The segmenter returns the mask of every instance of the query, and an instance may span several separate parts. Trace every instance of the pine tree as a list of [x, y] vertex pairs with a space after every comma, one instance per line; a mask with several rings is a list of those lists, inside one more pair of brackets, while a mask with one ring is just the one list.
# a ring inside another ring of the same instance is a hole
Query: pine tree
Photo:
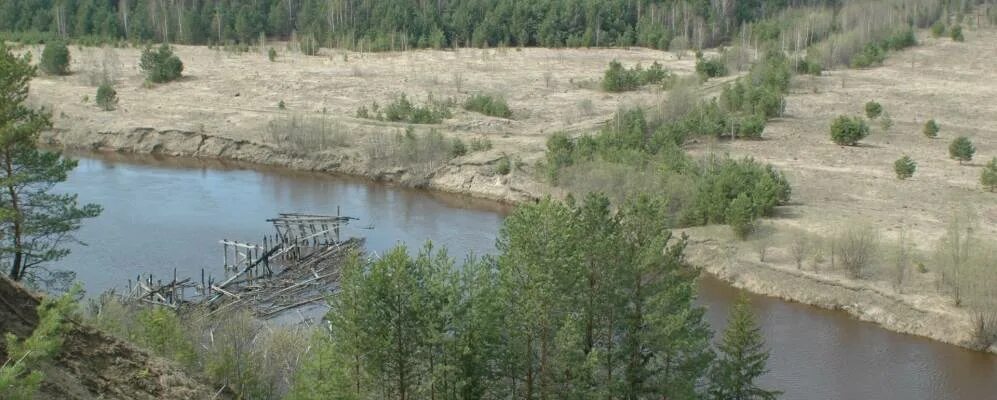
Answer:
[[66, 256], [70, 251], [60, 246], [67, 240], [73, 240], [73, 232], [77, 230], [84, 218], [96, 217], [102, 211], [99, 206], [91, 204], [78, 206], [76, 194], [59, 194], [50, 192], [55, 185], [66, 180], [69, 172], [77, 166], [76, 161], [63, 158], [60, 153], [39, 150], [36, 145], [39, 133], [50, 126], [49, 115], [25, 106], [28, 90], [28, 81], [36, 74], [27, 57], [17, 58], [0, 43], [0, 239], [0, 257], [11, 261], [9, 275], [13, 280], [20, 280], [31, 272], [31, 268]]
[[949, 149], [949, 153], [952, 158], [959, 161], [960, 165], [971, 160], [976, 151], [975, 147], [968, 138], [960, 136], [951, 142]]
[[754, 207], [750, 198], [744, 193], [741, 194], [731, 202], [726, 212], [726, 220], [737, 237], [742, 240], [746, 239], [750, 233], [754, 230], [754, 222], [756, 218]]
[[764, 341], [746, 297], [742, 295], [731, 311], [723, 339], [718, 348], [720, 354], [718, 359], [713, 365], [710, 372], [709, 397], [716, 400], [761, 400], [776, 399], [781, 392], [769, 391], [757, 386], [755, 380], [767, 372], [766, 364], [770, 355], [764, 347]]
[[908, 156], [906, 155], [895, 161], [894, 165], [894, 169], [898, 179], [903, 180], [911, 178], [916, 170], [917, 166], [916, 162]]
[[42, 53], [39, 65], [45, 73], [52, 75], [69, 75], [70, 53], [65, 43], [57, 41], [47, 43]]
[[39, 367], [57, 355], [63, 343], [63, 336], [67, 327], [67, 322], [77, 311], [76, 297], [82, 292], [79, 286], [74, 286], [65, 294], [57, 298], [53, 297], [46, 297], [37, 308], [38, 322], [31, 336], [22, 340], [8, 332], [5, 337], [7, 361], [0, 365], [0, 398], [12, 400], [34, 400], [44, 377]]
[[629, 201], [621, 212], [620, 221], [621, 236], [616, 245], [624, 250], [619, 265], [623, 277], [618, 292], [624, 298], [616, 312], [620, 317], [618, 355], [623, 375], [619, 390], [610, 385], [606, 389], [619, 391], [622, 398], [640, 398], [695, 399], [700, 397], [698, 384], [705, 375], [713, 356], [709, 346], [711, 332], [704, 318], [704, 309], [695, 305], [697, 270], [686, 263], [684, 256], [686, 237], [675, 239], [665, 225], [665, 206], [659, 201], [643, 195]]

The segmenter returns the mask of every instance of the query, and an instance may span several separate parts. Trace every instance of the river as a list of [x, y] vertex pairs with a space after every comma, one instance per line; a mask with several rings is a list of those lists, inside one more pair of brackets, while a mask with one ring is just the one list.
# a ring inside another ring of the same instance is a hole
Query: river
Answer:
[[[102, 204], [106, 209], [100, 217], [86, 222], [77, 237], [88, 246], [72, 245], [73, 253], [55, 266], [74, 270], [91, 294], [125, 284], [128, 278], [150, 273], [167, 278], [175, 268], [180, 276], [199, 276], [201, 268], [219, 273], [222, 260], [220, 238], [253, 242], [272, 229], [265, 220], [283, 211], [335, 214], [338, 206], [343, 214], [359, 218], [343, 234], [367, 237], [367, 250], [379, 253], [401, 242], [414, 251], [428, 239], [448, 247], [454, 257], [493, 252], [496, 234], [508, 207], [462, 197], [387, 186], [355, 179], [211, 161], [114, 155], [75, 154], [81, 163], [60, 190], [79, 193], [81, 201]], [[921, 338], [894, 333], [854, 319], [842, 312], [825, 310], [751, 294], [752, 303], [771, 352], [770, 371], [762, 381], [768, 387], [784, 391], [783, 399], [997, 400], [997, 356], [975, 352]], [[730, 306], [739, 292], [714, 278], [703, 277], [700, 287], [700, 303], [707, 307], [709, 321], [716, 331], [722, 330]]]

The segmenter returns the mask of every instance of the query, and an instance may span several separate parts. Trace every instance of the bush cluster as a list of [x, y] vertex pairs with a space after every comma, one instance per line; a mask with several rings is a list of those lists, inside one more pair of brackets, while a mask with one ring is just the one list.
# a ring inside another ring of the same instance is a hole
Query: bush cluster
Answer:
[[412, 103], [405, 94], [401, 94], [382, 109], [378, 103], [374, 102], [369, 109], [365, 106], [361, 106], [356, 113], [357, 118], [373, 119], [381, 121], [402, 122], [417, 124], [437, 124], [452, 116], [451, 108], [453, 104], [453, 100], [436, 100], [430, 95], [426, 104], [420, 105]]
[[870, 101], [865, 104], [865, 111], [867, 118], [871, 119], [875, 119], [879, 117], [883, 112], [883, 108], [881, 104], [874, 101]]
[[[776, 206], [785, 204], [790, 200], [791, 189], [784, 175], [771, 166], [760, 163], [749, 158], [743, 159], [722, 158], [710, 160], [698, 175], [698, 182], [696, 195], [692, 204], [681, 218], [682, 223], [686, 225], [701, 225], [706, 224], [751, 221], [763, 216], [770, 216]], [[742, 196], [747, 198], [740, 200], [741, 204], [733, 204]]]
[[894, 51], [917, 45], [916, 37], [914, 31], [909, 29], [900, 30], [888, 36], [881, 41], [867, 44], [862, 51], [853, 57], [850, 64], [854, 68], [865, 68], [882, 64], [886, 57], [888, 51]]
[[950, 29], [950, 37], [953, 41], [960, 42], [966, 41], [965, 40], [962, 27], [960, 25], [956, 25]]
[[557, 185], [560, 171], [577, 164], [596, 162], [606, 162], [638, 166], [658, 160], [664, 164], [660, 169], [691, 177], [697, 188], [688, 206], [679, 219], [682, 224], [693, 225], [727, 222], [728, 207], [738, 194], [744, 193], [752, 200], [751, 219], [770, 214], [775, 206], [787, 203], [792, 191], [783, 174], [771, 167], [752, 160], [714, 159], [701, 166], [690, 160], [674, 142], [664, 142], [658, 147], [649, 146], [644, 138], [648, 123], [639, 108], [620, 112], [604, 129], [594, 136], [582, 136], [576, 142], [561, 134], [554, 135], [547, 141], [546, 165], [549, 178]]
[[466, 110], [477, 112], [490, 116], [504, 118], [510, 118], [512, 113], [504, 97], [495, 95], [476, 94], [466, 100], [463, 106]]
[[671, 76], [671, 72], [664, 69], [659, 63], [655, 62], [646, 70], [639, 64], [632, 69], [628, 69], [622, 66], [622, 64], [615, 60], [610, 63], [608, 68], [605, 73], [601, 84], [604, 91], [611, 92], [622, 92], [635, 90], [645, 85], [661, 83]]
[[155, 83], [163, 83], [173, 81], [180, 78], [184, 67], [181, 61], [173, 52], [169, 45], [163, 44], [157, 50], [148, 45], [141, 54], [140, 67], [145, 74], [148, 81]]
[[697, 60], [696, 67], [696, 72], [705, 78], [710, 78], [727, 76], [729, 72], [725, 62], [721, 57], [702, 58], [702, 57]]
[[838, 145], [853, 146], [869, 135], [869, 128], [865, 121], [859, 117], [839, 116], [832, 123], [830, 129], [832, 141]]

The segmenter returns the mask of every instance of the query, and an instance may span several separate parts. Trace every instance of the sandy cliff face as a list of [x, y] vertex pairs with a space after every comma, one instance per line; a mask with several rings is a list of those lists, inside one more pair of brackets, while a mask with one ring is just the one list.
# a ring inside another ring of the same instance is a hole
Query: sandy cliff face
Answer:
[[965, 309], [954, 306], [951, 299], [937, 294], [899, 293], [887, 282], [851, 279], [839, 274], [814, 272], [809, 265], [803, 269], [798, 269], [783, 257], [779, 257], [779, 249], [768, 249], [771, 254], [764, 262], [759, 262], [750, 251], [739, 250], [731, 251], [729, 242], [709, 237], [716, 234], [711, 229], [695, 228], [686, 231], [690, 236], [686, 254], [690, 262], [701, 267], [707, 272], [737, 287], [748, 291], [823, 308], [844, 311], [861, 320], [876, 323], [886, 329], [902, 333], [926, 337], [954, 345], [997, 353], [997, 345], [982, 349], [973, 336], [973, 319]]
[[517, 203], [535, 199], [547, 190], [544, 185], [534, 180], [525, 172], [516, 169], [508, 175], [494, 174], [492, 165], [503, 155], [477, 153], [455, 159], [433, 170], [410, 170], [402, 167], [388, 168], [374, 168], [359, 157], [347, 153], [323, 152], [319, 154], [296, 154], [265, 143], [235, 139], [183, 130], [139, 127], [114, 131], [91, 131], [83, 129], [56, 129], [42, 134], [41, 141], [46, 145], [74, 149], [177, 156], [239, 161], [294, 169], [360, 176], [374, 180], [465, 195], [508, 203]]

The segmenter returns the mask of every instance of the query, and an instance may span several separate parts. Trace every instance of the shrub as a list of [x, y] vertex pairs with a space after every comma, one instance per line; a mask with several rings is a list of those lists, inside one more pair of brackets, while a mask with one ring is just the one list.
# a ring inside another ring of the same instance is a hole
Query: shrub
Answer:
[[968, 138], [960, 136], [951, 142], [949, 148], [949, 153], [951, 158], [958, 160], [961, 164], [965, 162], [971, 161], [975, 151], [975, 147]]
[[938, 38], [944, 35], [946, 31], [946, 27], [943, 21], [939, 20], [931, 25], [931, 32], [933, 37]]
[[286, 110], [286, 103], [282, 100], [280, 100], [277, 105], [278, 109], [281, 110]]
[[96, 95], [96, 103], [102, 110], [109, 111], [114, 110], [118, 102], [118, 99], [116, 91], [110, 84], [106, 83], [99, 86]]
[[888, 112], [884, 111], [882, 115], [880, 116], [879, 121], [881, 129], [885, 132], [889, 131], [893, 126], [893, 121], [891, 116]]
[[463, 142], [458, 138], [453, 138], [451, 145], [451, 150], [450, 154], [452, 158], [463, 156], [467, 153], [467, 148]]
[[865, 104], [865, 110], [866, 116], [870, 119], [874, 119], [879, 117], [883, 113], [883, 108], [881, 104], [874, 101], [870, 101]]
[[744, 138], [757, 139], [761, 137], [765, 127], [765, 116], [757, 114], [753, 114], [741, 119], [738, 125], [738, 135]]
[[405, 122], [417, 124], [437, 124], [452, 116], [450, 109], [453, 104], [453, 100], [443, 101], [436, 101], [431, 95], [425, 105], [418, 105], [411, 102], [405, 94], [401, 94], [390, 103], [382, 110], [376, 102], [372, 104], [369, 110], [366, 106], [361, 106], [356, 113], [356, 117], [395, 122]]
[[603, 90], [609, 92], [622, 92], [636, 89], [639, 85], [637, 76], [631, 73], [618, 62], [614, 60], [609, 64], [609, 68], [605, 71], [602, 83]]
[[712, 58], [698, 58], [696, 65], [696, 71], [702, 76], [706, 78], [722, 77], [728, 75], [728, 71], [725, 61], [718, 57]]
[[997, 191], [997, 157], [995, 157], [985, 165], [981, 174], [981, 183], [983, 187], [987, 190], [991, 192]]
[[858, 278], [862, 277], [865, 271], [874, 263], [879, 245], [879, 237], [876, 230], [872, 226], [858, 225], [850, 225], [841, 231], [835, 239], [833, 246], [835, 255], [845, 269], [854, 278]]
[[508, 156], [504, 156], [498, 160], [496, 167], [496, 173], [503, 175], [508, 175], [511, 171], [511, 162]]
[[154, 49], [150, 46], [146, 47], [141, 56], [140, 67], [145, 74], [148, 81], [155, 83], [163, 83], [172, 81], [180, 78], [183, 70], [183, 64], [179, 58], [175, 55], [169, 45], [163, 44], [158, 49]]
[[268, 51], [268, 60], [271, 62], [275, 62], [277, 58], [277, 53], [275, 49], [271, 47]]
[[811, 75], [816, 76], [820, 76], [823, 70], [823, 67], [819, 61], [808, 59], [803, 59], [798, 62], [797, 67], [797, 72], [801, 74]]
[[510, 118], [512, 113], [508, 106], [506, 101], [503, 97], [483, 94], [476, 94], [463, 103], [466, 110], [478, 112], [489, 116], [505, 118]]
[[906, 28], [897, 31], [886, 38], [883, 42], [885, 48], [891, 50], [901, 50], [910, 47], [916, 46], [917, 44], [916, 36], [912, 28]]
[[490, 150], [492, 148], [492, 144], [490, 140], [486, 138], [482, 139], [483, 138], [473, 138], [470, 143], [470, 149], [474, 152]]
[[851, 62], [851, 66], [854, 68], [864, 68], [882, 64], [886, 57], [886, 51], [876, 43], [872, 43], [865, 46], [859, 54], [855, 55]]
[[624, 67], [618, 62], [614, 60], [610, 63], [609, 68], [604, 74], [601, 84], [604, 91], [611, 92], [621, 92], [635, 90], [645, 85], [652, 84], [656, 84], [668, 81], [675, 77], [669, 71], [664, 69], [661, 64], [655, 62], [646, 70], [639, 64], [632, 69], [628, 69]]
[[861, 140], [868, 136], [869, 132], [869, 128], [865, 121], [858, 117], [838, 116], [832, 123], [830, 128], [832, 141], [839, 145], [855, 146]]
[[923, 129], [923, 134], [930, 138], [936, 138], [940, 130], [939, 126], [934, 119], [930, 119], [932, 120], [927, 121]]
[[957, 26], [952, 27], [950, 31], [950, 36], [952, 40], [957, 42], [961, 42], [965, 41], [965, 40], [962, 27], [959, 25], [955, 25]]
[[916, 170], [917, 166], [916, 162], [908, 156], [906, 155], [895, 161], [894, 166], [894, 170], [898, 179], [903, 180], [911, 178]]
[[41, 56], [40, 65], [41, 69], [48, 74], [53, 75], [68, 75], [71, 57], [68, 49], [65, 43], [60, 41], [55, 41], [46, 44]]

